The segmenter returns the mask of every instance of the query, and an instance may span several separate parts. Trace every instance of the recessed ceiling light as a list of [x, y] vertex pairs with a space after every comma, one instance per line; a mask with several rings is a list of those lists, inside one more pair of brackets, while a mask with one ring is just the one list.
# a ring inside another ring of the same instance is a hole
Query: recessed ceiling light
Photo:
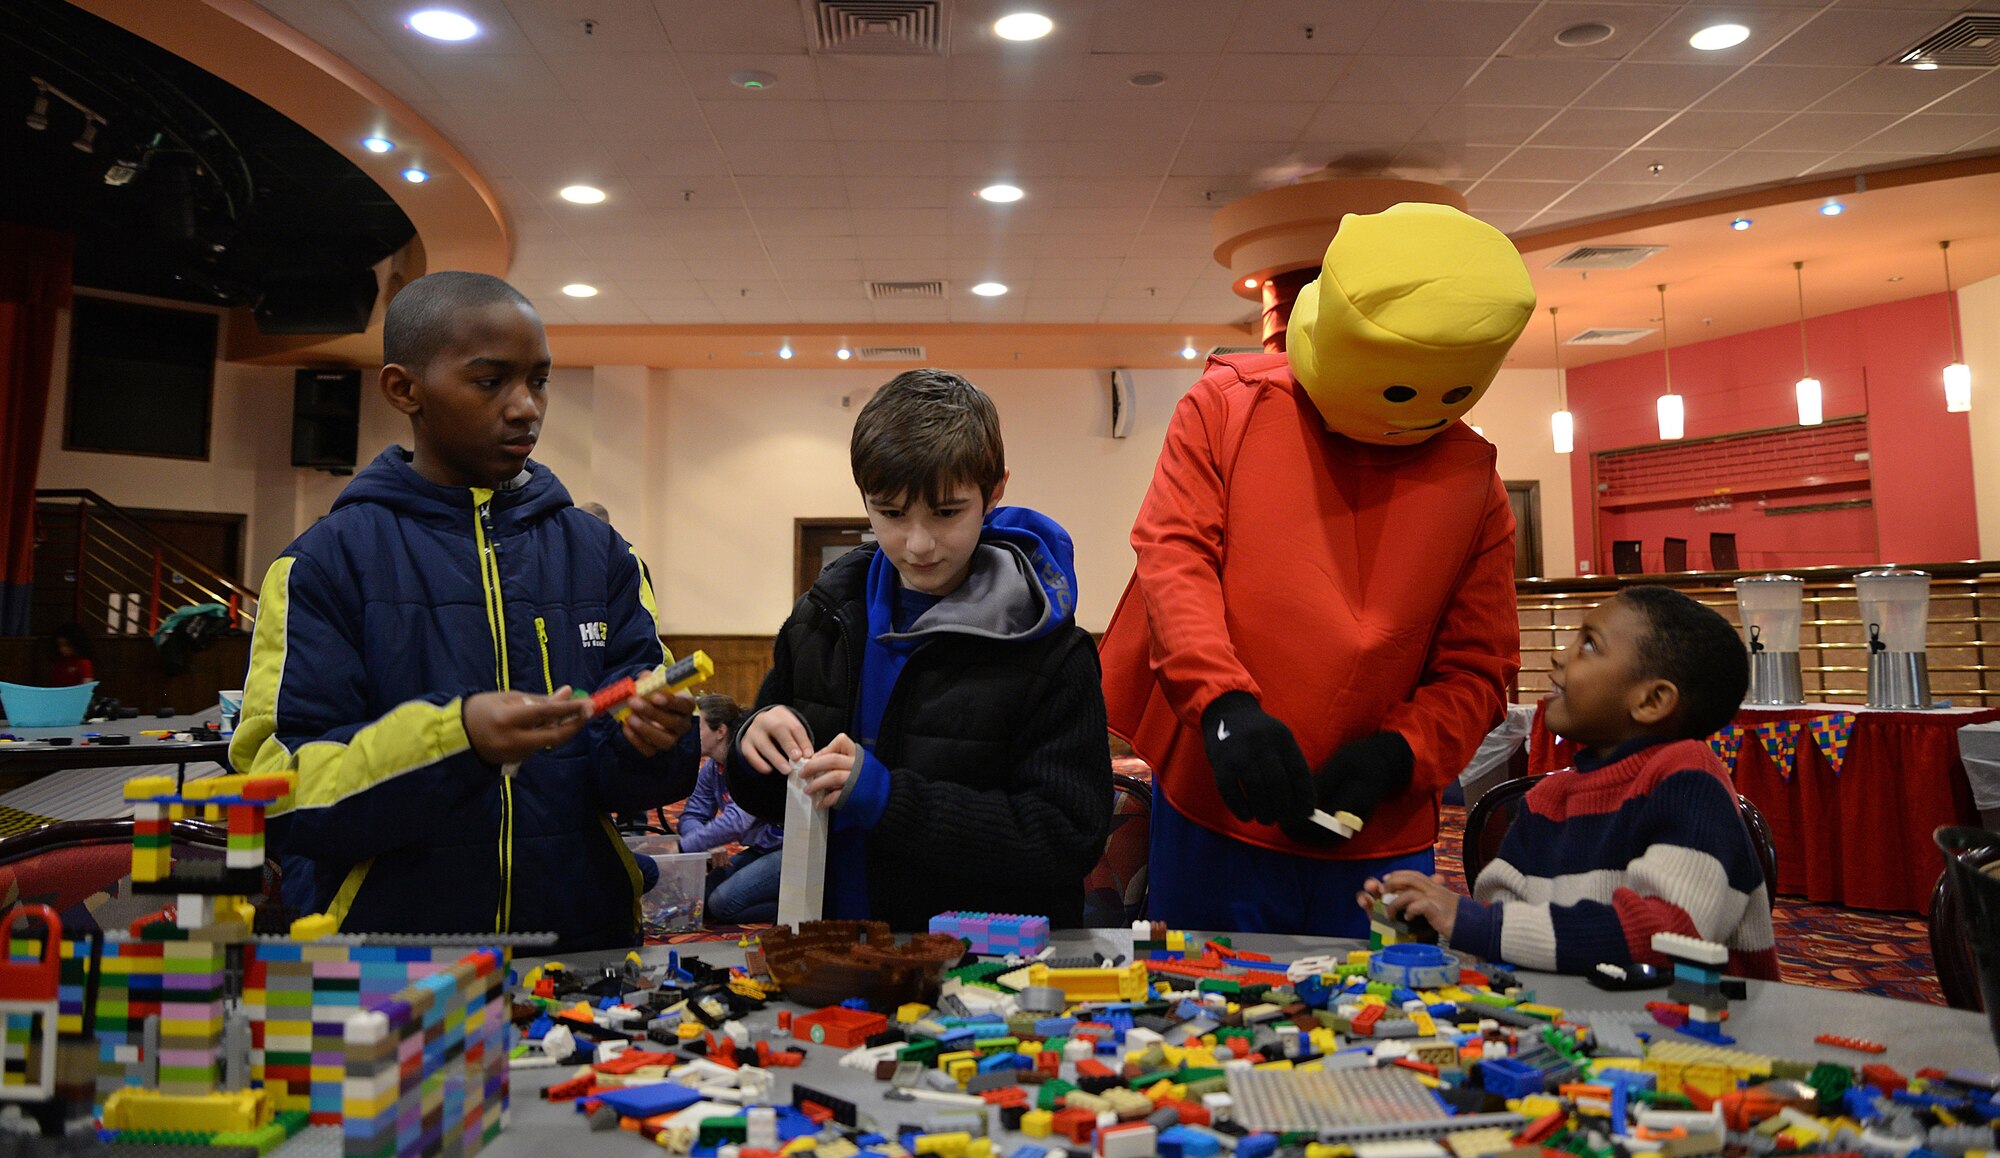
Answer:
[[1733, 230], [1742, 231], [1749, 229], [1753, 224], [1753, 220], [1746, 217], [1738, 217], [1731, 221], [1730, 226]]
[[394, 143], [385, 138], [374, 135], [363, 139], [362, 144], [365, 149], [371, 153], [380, 154], [388, 153], [394, 149]]
[[415, 184], [421, 184], [429, 179], [429, 174], [422, 169], [413, 167], [403, 171], [402, 176], [408, 182]]
[[791, 360], [794, 356], [794, 352], [787, 342], [781, 345], [777, 353], [780, 359], [785, 360]]
[[1009, 184], [993, 184], [978, 190], [978, 196], [987, 201], [997, 203], [1008, 203], [1017, 201], [1023, 198], [1024, 194], [1020, 188]]
[[587, 298], [597, 296], [599, 292], [597, 287], [584, 283], [571, 283], [562, 287], [562, 292], [569, 296], [577, 298]]
[[1155, 71], [1142, 71], [1132, 74], [1128, 79], [1128, 84], [1137, 87], [1156, 87], [1165, 83], [1167, 79], [1166, 74]]
[[1835, 201], [1830, 201], [1820, 207], [1819, 211], [1822, 215], [1829, 216], [1837, 216], [1843, 214], [1845, 207], [1841, 202]]
[[738, 87], [751, 90], [761, 90], [774, 87], [778, 82], [777, 75], [761, 70], [741, 70], [731, 74], [729, 79], [732, 84]]
[[996, 282], [982, 282], [971, 287], [971, 293], [984, 297], [996, 297], [1008, 293], [1008, 288], [1005, 284]]
[[606, 194], [602, 190], [592, 186], [579, 184], [564, 187], [558, 192], [562, 198], [572, 203], [589, 205], [601, 203], [606, 200]]
[[836, 350], [836, 357], [840, 360], [845, 361], [852, 358], [852, 352], [849, 348], [842, 346]]
[[1744, 25], [1729, 23], [1708, 26], [1698, 31], [1690, 37], [1689, 44], [1698, 50], [1707, 51], [1717, 51], [1737, 46], [1749, 38], [1750, 30]]
[[431, 39], [454, 42], [470, 39], [478, 34], [479, 28], [475, 22], [460, 13], [442, 9], [430, 9], [413, 13], [406, 24], [412, 30]]
[[1888, 277], [1887, 281], [1893, 283], [1902, 281], [1904, 279], [1902, 275]]
[[1197, 357], [1199, 352], [1191, 343], [1183, 346], [1179, 353], [1184, 359], [1191, 360]]
[[1053, 22], [1047, 17], [1038, 13], [1020, 12], [1001, 17], [993, 25], [994, 32], [1002, 38], [1015, 41], [1037, 40], [1049, 35], [1053, 28]]
[[1937, 62], [1932, 60], [1917, 60], [1910, 65], [1914, 70], [1925, 71], [1937, 70], [1939, 66]]
[[1243, 288], [1250, 289], [1254, 289], [1258, 288], [1260, 284], [1258, 279], [1253, 277], [1244, 279], [1243, 284]]

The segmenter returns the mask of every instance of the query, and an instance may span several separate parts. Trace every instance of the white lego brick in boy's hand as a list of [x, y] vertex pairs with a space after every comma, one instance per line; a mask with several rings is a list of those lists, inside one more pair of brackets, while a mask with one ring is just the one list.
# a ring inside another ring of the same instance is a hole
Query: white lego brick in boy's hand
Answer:
[[1344, 838], [1350, 838], [1357, 834], [1363, 826], [1363, 822], [1355, 814], [1343, 811], [1334, 813], [1329, 813], [1315, 808], [1309, 819], [1314, 823]]
[[1653, 935], [1650, 946], [1654, 951], [1676, 959], [1720, 967], [1728, 962], [1728, 951], [1726, 947], [1718, 943], [1668, 932], [1658, 932]]

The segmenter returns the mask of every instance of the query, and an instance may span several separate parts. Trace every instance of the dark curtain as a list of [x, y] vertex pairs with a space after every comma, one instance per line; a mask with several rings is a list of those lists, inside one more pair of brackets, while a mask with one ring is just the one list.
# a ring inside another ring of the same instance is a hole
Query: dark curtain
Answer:
[[57, 315], [70, 302], [72, 238], [68, 235], [0, 222], [0, 636], [28, 634], [33, 577], [34, 499], [49, 394]]

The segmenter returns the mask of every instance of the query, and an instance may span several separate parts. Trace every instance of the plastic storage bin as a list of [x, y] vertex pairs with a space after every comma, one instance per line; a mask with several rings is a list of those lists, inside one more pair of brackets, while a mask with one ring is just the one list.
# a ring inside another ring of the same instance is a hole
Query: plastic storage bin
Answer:
[[10, 727], [25, 728], [75, 727], [82, 723], [97, 686], [96, 681], [65, 687], [46, 687], [22, 685], [0, 681], [0, 705]]
[[681, 853], [674, 851], [678, 842], [671, 837], [655, 836], [627, 837], [626, 843], [635, 857], [651, 859], [659, 869], [657, 883], [641, 897], [642, 932], [649, 937], [670, 933], [692, 932], [700, 930], [704, 908], [708, 853]]

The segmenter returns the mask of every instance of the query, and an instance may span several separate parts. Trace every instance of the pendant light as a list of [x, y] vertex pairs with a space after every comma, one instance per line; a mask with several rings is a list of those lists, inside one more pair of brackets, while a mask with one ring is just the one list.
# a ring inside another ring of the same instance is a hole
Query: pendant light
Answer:
[[1965, 364], [1960, 343], [1960, 330], [1955, 311], [1955, 300], [1949, 263], [1949, 240], [1939, 242], [1943, 258], [1946, 286], [1947, 317], [1953, 346], [1954, 361], [1942, 370], [1948, 412], [1957, 413], [1968, 412], [1971, 408], [1972, 383], [1969, 367]]
[[1572, 413], [1567, 409], [1563, 369], [1561, 364], [1560, 341], [1556, 321], [1557, 307], [1551, 306], [1548, 311], [1550, 315], [1558, 400], [1558, 409], [1552, 414], [1551, 423], [1554, 451], [1559, 454], [1567, 454], [1573, 452], [1574, 438], [1574, 421]]
[[1819, 426], [1823, 421], [1823, 396], [1821, 382], [1810, 375], [1807, 350], [1806, 317], [1803, 295], [1802, 260], [1794, 263], [1798, 289], [1802, 376], [1795, 385], [1799, 426]]
[[1684, 435], [1684, 409], [1682, 397], [1674, 393], [1671, 379], [1670, 346], [1667, 325], [1665, 287], [1663, 282], [1656, 287], [1660, 298], [1660, 318], [1663, 343], [1663, 365], [1665, 373], [1665, 391], [1656, 402], [1659, 436], [1662, 441], [1680, 440]]

